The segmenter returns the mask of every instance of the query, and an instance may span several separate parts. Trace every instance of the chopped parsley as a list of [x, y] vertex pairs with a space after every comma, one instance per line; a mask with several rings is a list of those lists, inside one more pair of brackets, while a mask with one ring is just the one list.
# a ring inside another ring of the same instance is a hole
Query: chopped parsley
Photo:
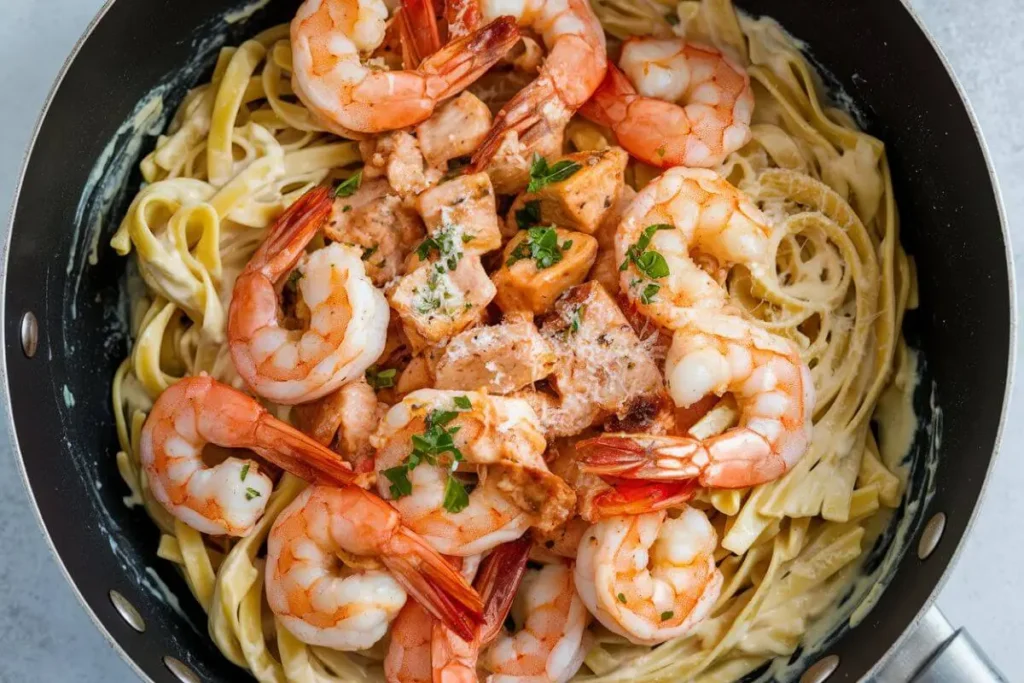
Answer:
[[541, 221], [541, 204], [539, 200], [532, 200], [525, 202], [524, 207], [515, 211], [515, 218], [519, 229], [526, 229], [538, 225]]
[[425, 421], [425, 432], [411, 436], [413, 449], [406, 461], [395, 467], [385, 469], [383, 473], [390, 483], [389, 490], [393, 498], [400, 498], [412, 494], [412, 486], [408, 476], [411, 471], [422, 462], [435, 466], [442, 466], [449, 470], [444, 493], [443, 505], [448, 512], [456, 513], [468, 507], [468, 493], [463, 484], [453, 474], [459, 463], [464, 460], [464, 456], [454, 443], [453, 437], [460, 430], [459, 426], [450, 427], [446, 426], [458, 416], [459, 412], [470, 409], [472, 405], [467, 396], [459, 396], [454, 399], [455, 410], [444, 410], [436, 409], [429, 412]]
[[245, 496], [247, 501], [251, 501], [253, 499], [261, 496], [260, 492], [250, 487], [247, 487]]
[[462, 255], [461, 249], [455, 242], [454, 237], [455, 231], [453, 226], [445, 226], [419, 244], [416, 250], [417, 255], [421, 261], [428, 261], [431, 251], [437, 251], [440, 260], [449, 272], [455, 270]]
[[626, 598], [624, 594], [622, 593], [618, 593], [617, 598], [621, 603], [625, 604], [626, 602]]
[[673, 229], [671, 225], [662, 224], [646, 226], [637, 242], [628, 247], [625, 259], [620, 266], [620, 271], [625, 271], [631, 262], [643, 274], [652, 279], [659, 279], [669, 275], [669, 268], [666, 260], [660, 253], [654, 250], [647, 250], [653, 236], [657, 231]]
[[576, 334], [579, 330], [586, 307], [585, 305], [580, 305], [575, 307], [571, 315], [567, 331], [567, 335], [571, 335]]
[[660, 290], [661, 286], [653, 283], [646, 285], [641, 294], [640, 299], [643, 304], [650, 304], [654, 299], [654, 298]]
[[666, 611], [661, 613], [660, 617], [662, 622], [672, 618], [674, 616], [674, 612], [672, 611]]
[[246, 463], [242, 468], [240, 472], [240, 480], [243, 481], [245, 480], [250, 469], [250, 463]]
[[379, 245], [375, 245], [372, 247], [363, 247], [363, 250], [361, 258], [364, 261], [366, 261], [374, 254], [379, 250]]
[[506, 261], [506, 265], [510, 267], [521, 260], [533, 259], [539, 271], [559, 263], [563, 258], [563, 253], [572, 247], [572, 240], [568, 240], [560, 245], [557, 241], [558, 237], [555, 227], [531, 227], [527, 232], [527, 238], [518, 243]]
[[348, 197], [354, 194], [359, 188], [361, 184], [362, 174], [362, 168], [344, 181], [343, 181], [334, 189], [334, 197]]
[[372, 365], [367, 369], [365, 374], [367, 381], [374, 390], [377, 390], [394, 387], [397, 370], [393, 368], [381, 370], [375, 365]]
[[347, 204], [343, 206], [342, 213], [346, 213], [352, 210], [352, 205], [348, 204]]
[[532, 193], [536, 192], [550, 184], [562, 181], [570, 177], [583, 167], [578, 163], [570, 160], [561, 160], [549, 166], [546, 159], [535, 152], [530, 169], [530, 180], [526, 191]]

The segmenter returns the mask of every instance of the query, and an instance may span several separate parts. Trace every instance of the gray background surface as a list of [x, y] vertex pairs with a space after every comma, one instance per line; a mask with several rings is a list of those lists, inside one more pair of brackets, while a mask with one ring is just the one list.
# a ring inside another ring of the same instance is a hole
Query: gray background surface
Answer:
[[[45, 681], [130, 681], [134, 676], [101, 636], [73, 596], [41, 536], [14, 463], [5, 426], [0, 428], [0, 682]], [[986, 0], [980, 4], [947, 0], [915, 0], [911, 3], [946, 54], [967, 93], [985, 135], [1003, 192], [1016, 262], [1024, 263], [1024, 119], [1019, 108], [1024, 98], [1024, 9], [1020, 0]], [[1020, 541], [1024, 532], [1024, 460], [1020, 457], [1024, 427], [1024, 399], [1019, 381], [1013, 397], [1001, 453], [991, 477], [981, 514], [957, 566], [938, 600], [952, 624], [967, 626], [1011, 681], [1024, 680], [1024, 659], [1020, 651], [1024, 626], [1024, 550]], [[3, 0], [0, 27], [0, 207], [9, 207], [18, 172], [37, 114], [63, 61], [103, 0]]]

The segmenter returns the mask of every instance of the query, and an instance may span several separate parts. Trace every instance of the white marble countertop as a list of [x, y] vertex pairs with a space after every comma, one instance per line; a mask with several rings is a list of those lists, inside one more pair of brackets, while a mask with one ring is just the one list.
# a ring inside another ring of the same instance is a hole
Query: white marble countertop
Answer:
[[[0, 683], [31, 681], [130, 681], [133, 674], [98, 633], [64, 581], [34, 519], [11, 454], [5, 427], [0, 426], [0, 556]], [[988, 0], [981, 4], [948, 0], [912, 0], [912, 4], [949, 59], [971, 101], [987, 140], [1003, 192], [1015, 258], [1019, 266], [1024, 260], [1024, 117], [1016, 108], [1024, 99], [1024, 17], [1019, 0]], [[954, 626], [966, 626], [1010, 680], [1024, 680], [1024, 659], [1020, 655], [1021, 635], [1024, 631], [1024, 548], [1018, 544], [1020, 519], [1024, 519], [1024, 395], [1017, 381], [1001, 453], [991, 477], [981, 513], [958, 563], [938, 602]], [[0, 29], [0, 206], [8, 207], [29, 136], [50, 85], [71, 48], [103, 0], [22, 0], [5, 2]]]

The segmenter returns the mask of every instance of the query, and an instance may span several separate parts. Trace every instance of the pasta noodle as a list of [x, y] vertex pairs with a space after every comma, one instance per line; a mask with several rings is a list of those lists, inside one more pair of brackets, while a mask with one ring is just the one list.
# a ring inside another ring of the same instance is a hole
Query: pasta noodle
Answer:
[[[735, 268], [727, 284], [732, 301], [766, 329], [795, 341], [810, 366], [817, 394], [812, 442], [808, 453], [781, 479], [749, 489], [703, 493], [698, 499], [720, 535], [717, 559], [726, 582], [712, 614], [689, 634], [653, 648], [634, 645], [598, 626], [591, 626], [593, 641], [579, 681], [735, 680], [798, 648], [809, 622], [826, 610], [858, 571], [858, 562], [882, 525], [865, 523], [899, 505], [904, 485], [898, 463], [907, 446], [897, 425], [873, 432], [871, 419], [905, 401], [914, 384], [914, 360], [900, 333], [903, 313], [917, 303], [913, 263], [902, 250], [889, 170], [882, 142], [860, 131], [847, 113], [824, 104], [819, 78], [792, 41], [774, 21], [737, 15], [728, 0], [672, 3], [655, 0], [593, 0], [595, 9], [609, 35], [680, 35], [717, 45], [748, 68], [756, 97], [751, 142], [727, 158], [719, 172], [749, 195], [775, 223], [776, 269], [759, 275]], [[111, 244], [121, 255], [135, 254], [132, 276], [132, 349], [114, 377], [112, 392], [120, 448], [116, 464], [130, 492], [125, 504], [143, 505], [162, 532], [158, 555], [174, 564], [209, 617], [209, 633], [225, 656], [263, 682], [382, 681], [382, 649], [348, 654], [304, 645], [273, 619], [263, 595], [261, 546], [276, 516], [305, 486], [289, 474], [279, 480], [258, 527], [244, 539], [208, 538], [172, 517], [151, 497], [139, 459], [140, 431], [153, 400], [179, 377], [202, 372], [241, 388], [226, 348], [226, 316], [234, 280], [260, 242], [264, 230], [293, 200], [315, 185], [347, 176], [360, 158], [356, 143], [327, 134], [294, 96], [290, 81], [291, 51], [284, 25], [220, 52], [211, 81], [188, 92], [166, 133], [140, 165], [146, 184], [133, 201]], [[605, 130], [574, 118], [565, 138], [578, 151], [608, 146]], [[712, 436], [735, 423], [736, 409], [723, 404], [693, 429]], [[656, 170], [634, 162], [628, 176], [638, 188], [658, 174]]]

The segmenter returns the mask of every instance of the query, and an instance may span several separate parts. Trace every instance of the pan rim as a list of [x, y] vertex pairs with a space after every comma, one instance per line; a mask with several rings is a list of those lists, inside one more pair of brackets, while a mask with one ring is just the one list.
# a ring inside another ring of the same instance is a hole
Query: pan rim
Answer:
[[939, 577], [914, 617], [878, 660], [866, 673], [863, 680], [872, 680], [892, 658], [917, 629], [926, 612], [934, 606], [960, 557], [966, 541], [976, 522], [990, 483], [992, 471], [1000, 455], [1012, 393], [1017, 357], [1016, 345], [1018, 326], [1016, 279], [1012, 248], [1002, 193], [985, 136], [979, 124], [973, 106], [948, 59], [936, 40], [907, 0], [899, 0], [899, 4], [906, 11], [935, 53], [961, 101], [977, 140], [986, 168], [996, 206], [1006, 262], [1009, 308], [1008, 353], [1002, 407], [990, 458], [979, 492], [964, 529]]
[[[1016, 345], [1018, 326], [1016, 279], [1012, 249], [1002, 193], [986, 139], [969, 98], [940, 46], [907, 0], [899, 0], [896, 4], [906, 11], [935, 53], [954, 88], [967, 115], [984, 160], [996, 207], [1006, 260], [1009, 307], [1008, 353], [1002, 406], [991, 455], [979, 493], [968, 518], [965, 528], [938, 579], [914, 617], [864, 676], [867, 681], [875, 676], [914, 632], [927, 611], [933, 606], [961, 555], [966, 540], [976, 522], [990, 482], [990, 476], [1001, 451], [1012, 393], [1017, 357]], [[88, 603], [66, 566], [52, 539], [29, 480], [13, 414], [7, 364], [7, 334], [5, 324], [0, 326], [0, 344], [4, 351], [0, 355], [0, 403], [11, 438], [12, 452], [35, 519], [43, 533], [46, 545], [73, 594], [94, 625], [117, 654], [143, 682], [156, 683], [128, 654]], [[7, 305], [7, 274], [16, 213], [29, 162], [35, 149], [39, 134], [56, 94], [85, 43], [117, 0], [106, 0], [79, 37], [63, 63], [43, 103], [25, 149], [12, 196], [7, 223], [7, 232], [0, 247], [0, 319], [6, 321]]]

